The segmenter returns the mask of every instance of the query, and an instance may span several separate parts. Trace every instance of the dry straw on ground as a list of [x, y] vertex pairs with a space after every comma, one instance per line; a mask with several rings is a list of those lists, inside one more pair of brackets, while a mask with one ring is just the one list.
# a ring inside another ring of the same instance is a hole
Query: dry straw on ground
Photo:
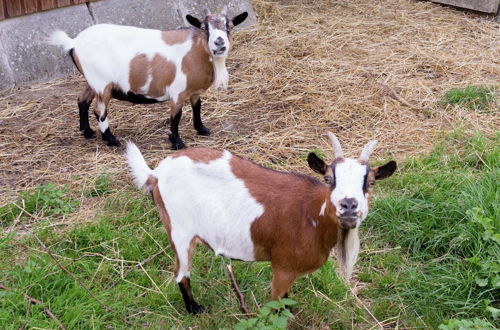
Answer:
[[[233, 50], [228, 61], [231, 77], [229, 90], [206, 92], [202, 110], [205, 123], [214, 132], [210, 138], [197, 136], [192, 128], [191, 111], [186, 105], [180, 133], [188, 145], [224, 148], [267, 166], [311, 174], [302, 155], [317, 147], [330, 157], [331, 153], [324, 134], [328, 129], [336, 133], [347, 150], [355, 155], [368, 140], [377, 138], [380, 142], [373, 159], [393, 157], [400, 160], [410, 155], [426, 152], [442, 132], [460, 126], [473, 130], [491, 132], [499, 128], [498, 101], [488, 113], [478, 113], [461, 107], [449, 108], [436, 104], [447, 89], [473, 84], [498, 85], [500, 74], [500, 43], [499, 24], [487, 19], [427, 2], [406, 0], [290, 1], [274, 2], [255, 0], [254, 4], [260, 24], [249, 29], [235, 33]], [[110, 173], [114, 188], [131, 185], [122, 155], [123, 149], [106, 147], [100, 138], [86, 141], [78, 130], [77, 96], [83, 87], [83, 77], [76, 77], [13, 89], [0, 94], [0, 203], [15, 199], [17, 192], [46, 182], [69, 183], [73, 194], [78, 194], [102, 172]], [[109, 115], [111, 126], [121, 140], [133, 140], [145, 153], [146, 159], [153, 165], [172, 152], [166, 138], [169, 114], [167, 104], [133, 105], [119, 101], [111, 101]]]

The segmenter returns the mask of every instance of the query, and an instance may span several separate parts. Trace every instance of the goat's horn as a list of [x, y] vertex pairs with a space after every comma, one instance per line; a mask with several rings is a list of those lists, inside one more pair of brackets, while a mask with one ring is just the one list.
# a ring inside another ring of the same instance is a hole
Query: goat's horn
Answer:
[[205, 17], [211, 15], [211, 13], [209, 9], [207, 8], [205, 8], [203, 12], [203, 13]]
[[360, 161], [364, 161], [368, 162], [369, 158], [378, 142], [377, 140], [373, 140], [369, 142], [364, 146], [364, 147], [359, 158]]
[[343, 158], [343, 151], [339, 141], [337, 137], [331, 132], [327, 132], [327, 134], [330, 140], [331, 145], [332, 145], [334, 150], [334, 154], [335, 158]]
[[227, 15], [227, 11], [228, 9], [227, 5], [224, 5], [224, 6], [221, 11], [221, 15]]

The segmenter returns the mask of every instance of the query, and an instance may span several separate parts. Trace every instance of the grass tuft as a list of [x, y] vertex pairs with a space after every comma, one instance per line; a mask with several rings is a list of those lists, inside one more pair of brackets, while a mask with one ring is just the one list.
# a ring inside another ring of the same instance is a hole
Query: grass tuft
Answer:
[[490, 105], [494, 102], [495, 98], [495, 94], [496, 86], [477, 86], [471, 85], [464, 88], [457, 88], [451, 89], [445, 93], [442, 99], [441, 103], [445, 104], [454, 105], [459, 105], [464, 106], [472, 110], [481, 111], [488, 109]]

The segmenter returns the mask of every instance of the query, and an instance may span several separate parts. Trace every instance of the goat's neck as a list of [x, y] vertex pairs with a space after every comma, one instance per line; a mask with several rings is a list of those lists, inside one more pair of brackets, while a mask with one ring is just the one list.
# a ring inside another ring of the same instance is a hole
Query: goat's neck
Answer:
[[338, 240], [338, 233], [339, 223], [337, 218], [335, 214], [336, 212], [335, 206], [331, 203], [330, 196], [330, 190], [328, 189], [318, 200], [315, 204], [314, 213], [318, 214], [317, 221], [318, 219], [318, 234], [321, 241], [323, 249], [328, 252], [332, 250], [336, 244]]

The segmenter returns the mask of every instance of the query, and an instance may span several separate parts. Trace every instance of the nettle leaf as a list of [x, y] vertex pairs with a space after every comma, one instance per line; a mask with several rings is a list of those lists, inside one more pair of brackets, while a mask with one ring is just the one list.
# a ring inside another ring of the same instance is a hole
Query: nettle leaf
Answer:
[[281, 302], [285, 305], [289, 306], [296, 305], [297, 303], [297, 302], [291, 299], [287, 298], [283, 298], [282, 300], [281, 298]]
[[488, 278], [476, 278], [475, 281], [477, 285], [478, 283], [478, 286], [483, 287], [487, 285], [488, 283]]
[[271, 301], [269, 302], [265, 305], [265, 306], [269, 307], [273, 309], [278, 309], [282, 307], [282, 303], [281, 305], [280, 302], [276, 301]]
[[267, 306], [267, 303], [265, 306], [261, 308], [260, 313], [262, 316], [266, 316], [270, 314], [271, 312], [271, 308]]
[[500, 318], [500, 309], [495, 308], [491, 306], [489, 306], [485, 309], [490, 312], [492, 316], [492, 318], [496, 320], [496, 319]]
[[492, 284], [493, 288], [498, 289], [496, 288], [500, 288], [500, 276], [498, 275], [496, 275], [492, 280]]

